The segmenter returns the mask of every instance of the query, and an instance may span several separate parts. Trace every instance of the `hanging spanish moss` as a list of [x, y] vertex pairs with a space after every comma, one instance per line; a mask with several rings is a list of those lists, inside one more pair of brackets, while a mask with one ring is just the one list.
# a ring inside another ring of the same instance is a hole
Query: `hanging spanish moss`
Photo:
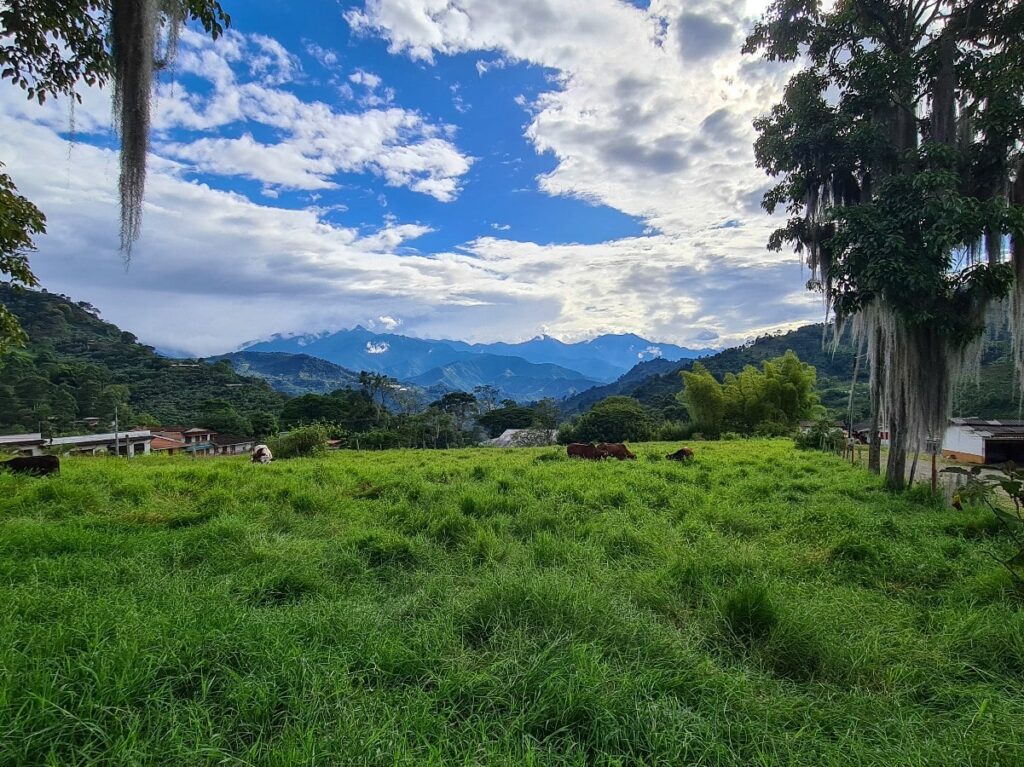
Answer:
[[874, 404], [881, 426], [886, 427], [890, 435], [890, 462], [886, 481], [893, 486], [903, 486], [906, 448], [943, 435], [952, 408], [955, 386], [969, 361], [977, 358], [977, 349], [981, 344], [981, 338], [961, 347], [930, 325], [910, 326], [894, 309], [876, 301], [852, 318], [854, 345], [866, 344], [872, 379], [872, 390], [878, 393], [879, 401]]
[[[114, 72], [114, 123], [121, 140], [119, 188], [121, 211], [120, 245], [127, 264], [130, 260], [132, 248], [140, 233], [144, 197], [154, 75], [159, 69], [168, 66], [175, 52], [178, 34], [184, 18], [185, 8], [181, 0], [113, 0], [111, 19], [111, 48]], [[161, 34], [162, 28], [166, 28], [166, 35]]]

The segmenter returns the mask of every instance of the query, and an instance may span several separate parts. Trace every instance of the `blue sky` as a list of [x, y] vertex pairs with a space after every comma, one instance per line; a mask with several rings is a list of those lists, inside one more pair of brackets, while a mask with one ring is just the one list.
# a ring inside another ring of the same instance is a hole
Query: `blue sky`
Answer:
[[96, 304], [106, 317], [154, 344], [208, 355], [272, 333], [318, 332], [359, 324], [416, 335], [483, 341], [523, 339], [544, 331], [571, 341], [604, 332], [636, 332], [654, 340], [703, 346], [728, 344], [757, 333], [818, 319], [822, 311], [802, 288], [805, 278], [795, 255], [768, 253], [763, 246], [774, 223], [756, 205], [768, 181], [752, 164], [750, 121], [777, 98], [787, 72], [739, 55], [743, 35], [761, 8], [757, 2], [712, 3], [678, 0], [626, 3], [619, 0], [372, 0], [343, 3], [249, 0], [225, 5], [234, 18], [230, 33], [215, 44], [193, 30], [184, 34], [174, 68], [158, 86], [143, 234], [127, 270], [117, 250], [116, 165], [107, 92], [87, 91], [71, 125], [67, 105], [25, 103], [14, 91], [0, 92], [0, 155], [19, 185], [49, 216], [49, 231], [32, 262], [45, 286]]

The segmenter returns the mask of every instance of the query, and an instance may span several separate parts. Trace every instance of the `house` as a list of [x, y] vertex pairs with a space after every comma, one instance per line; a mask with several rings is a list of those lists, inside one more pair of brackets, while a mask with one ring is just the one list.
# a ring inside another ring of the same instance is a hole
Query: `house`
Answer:
[[1011, 461], [1024, 465], [1024, 420], [989, 420], [977, 418], [952, 418], [945, 432], [942, 445], [942, 454], [945, 458], [971, 463], [997, 464]]
[[185, 449], [186, 443], [182, 440], [173, 439], [156, 432], [151, 442], [151, 452], [160, 454], [173, 455]]
[[196, 456], [215, 455], [217, 450], [213, 440], [216, 434], [214, 430], [204, 427], [177, 426], [173, 425], [162, 427], [156, 431], [155, 435], [162, 438], [161, 447], [169, 454], [181, 452]]
[[[854, 424], [853, 435], [860, 444], [867, 444], [870, 442], [869, 438], [871, 429], [869, 420]], [[881, 425], [878, 432], [881, 446], [889, 446], [890, 442], [890, 436], [888, 426]]]
[[0, 436], [0, 449], [8, 449], [23, 455], [42, 455], [46, 449], [63, 453], [82, 454], [91, 454], [114, 453], [116, 448], [119, 454], [130, 457], [149, 453], [153, 434], [148, 430], [133, 430], [124, 432], [66, 436], [46, 439], [37, 433], [32, 434]]
[[134, 430], [123, 432], [55, 437], [47, 441], [46, 446], [64, 453], [92, 455], [117, 452], [121, 455], [129, 457], [149, 454], [153, 434], [148, 430]]
[[35, 456], [42, 455], [46, 442], [41, 433], [27, 433], [29, 434], [0, 435], [0, 451], [7, 452], [12, 452], [20, 456]]
[[223, 434], [214, 434], [212, 438], [212, 442], [215, 448], [215, 455], [224, 455], [247, 454], [251, 452], [255, 445], [254, 439], [247, 437], [237, 435]]

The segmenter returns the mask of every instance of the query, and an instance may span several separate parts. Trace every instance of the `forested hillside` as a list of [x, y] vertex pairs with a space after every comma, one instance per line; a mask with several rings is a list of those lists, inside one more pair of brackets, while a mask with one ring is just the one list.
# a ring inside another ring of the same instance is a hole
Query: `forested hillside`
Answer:
[[[823, 404], [837, 416], [846, 414], [855, 364], [855, 354], [848, 335], [833, 349], [830, 336], [826, 339], [824, 326], [816, 323], [782, 334], [762, 336], [744, 345], [730, 348], [699, 360], [719, 380], [726, 372], [738, 373], [747, 365], [760, 366], [762, 362], [781, 356], [788, 350], [793, 350], [801, 360], [814, 366], [817, 371], [817, 387]], [[640, 364], [614, 383], [592, 389], [564, 401], [561, 411], [566, 415], [582, 413], [607, 396], [622, 395], [630, 396], [670, 418], [685, 418], [675, 396], [683, 388], [679, 372], [692, 369], [694, 360], [685, 360], [675, 363], [655, 360]], [[959, 389], [953, 415], [1018, 418], [1018, 399], [1012, 384], [1012, 366], [1009, 360], [1009, 341], [1005, 335], [998, 335], [986, 341], [981, 360], [982, 364], [979, 377], [965, 376]], [[858, 381], [854, 398], [854, 418], [859, 419], [867, 416], [869, 370], [862, 366], [858, 373]]]
[[145, 422], [190, 422], [211, 408], [212, 399], [219, 410], [225, 402], [247, 419], [262, 411], [277, 414], [286, 398], [260, 379], [239, 376], [227, 361], [212, 365], [190, 360], [170, 360], [158, 356], [152, 348], [139, 343], [134, 335], [100, 319], [95, 308], [62, 295], [40, 291], [17, 290], [0, 283], [0, 301], [16, 315], [29, 337], [28, 347], [0, 356], [0, 429], [4, 432], [82, 429], [81, 418], [98, 418], [103, 429], [110, 423], [117, 405], [122, 426]]
[[209, 358], [212, 362], [227, 360], [240, 375], [254, 376], [265, 380], [276, 390], [294, 396], [310, 393], [325, 394], [344, 388], [360, 388], [358, 373], [323, 359], [303, 354], [293, 354], [282, 352], [266, 352], [240, 351]]

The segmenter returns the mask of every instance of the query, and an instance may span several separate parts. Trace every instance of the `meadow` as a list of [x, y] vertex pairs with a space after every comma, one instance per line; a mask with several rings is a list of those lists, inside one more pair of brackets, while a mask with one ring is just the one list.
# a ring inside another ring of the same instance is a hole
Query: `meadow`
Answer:
[[954, 511], [922, 490], [893, 497], [859, 467], [776, 440], [697, 443], [697, 460], [685, 466], [663, 460], [670, 444], [637, 444], [637, 462], [569, 462], [561, 449], [345, 452], [254, 467], [243, 459], [68, 459], [59, 478], [0, 476], [0, 765], [1024, 765], [1024, 618], [1007, 576], [989, 555], [1007, 546], [985, 510]]

